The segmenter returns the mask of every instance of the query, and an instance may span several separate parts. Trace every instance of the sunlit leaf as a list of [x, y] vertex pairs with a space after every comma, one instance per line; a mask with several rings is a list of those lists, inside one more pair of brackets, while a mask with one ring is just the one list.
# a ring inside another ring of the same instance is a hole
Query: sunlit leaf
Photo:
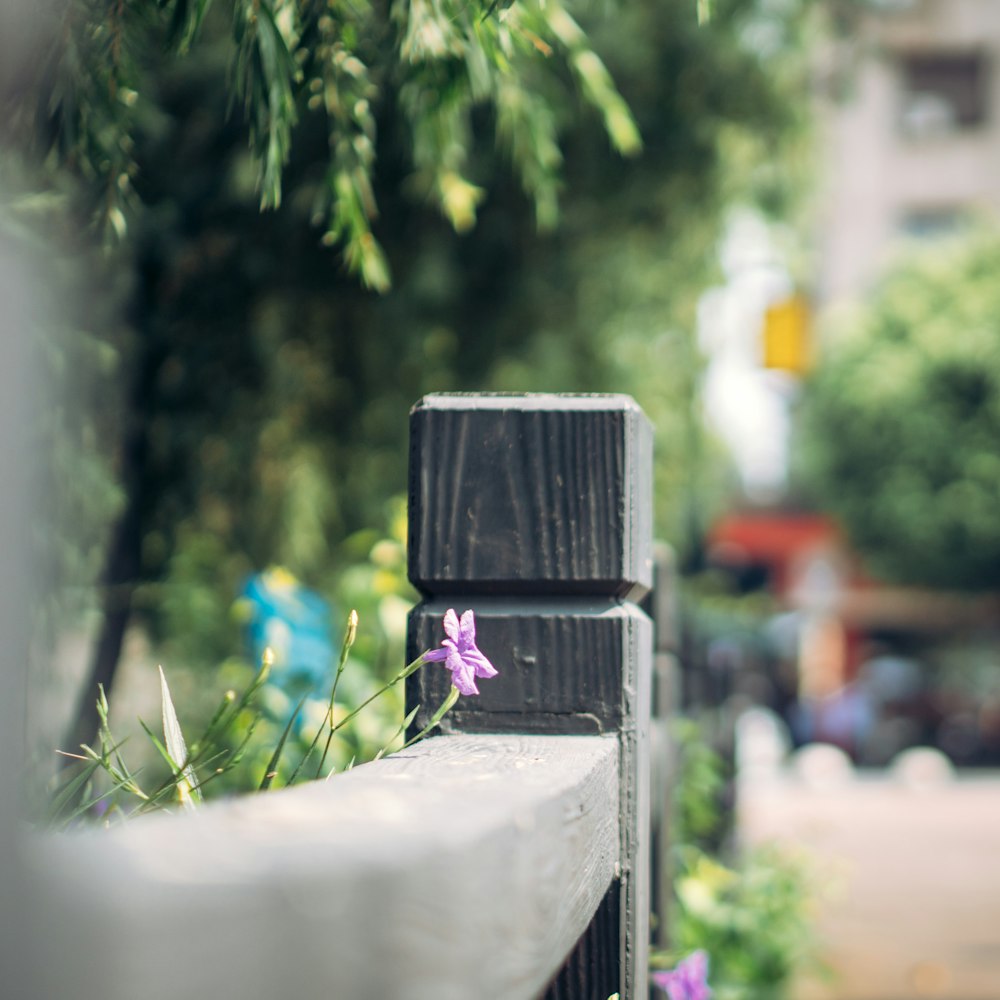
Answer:
[[162, 718], [165, 748], [177, 774], [177, 792], [180, 803], [187, 808], [193, 808], [194, 802], [200, 800], [200, 795], [196, 789], [197, 779], [192, 767], [188, 764], [188, 751], [176, 713], [162, 666], [158, 667], [160, 680]]

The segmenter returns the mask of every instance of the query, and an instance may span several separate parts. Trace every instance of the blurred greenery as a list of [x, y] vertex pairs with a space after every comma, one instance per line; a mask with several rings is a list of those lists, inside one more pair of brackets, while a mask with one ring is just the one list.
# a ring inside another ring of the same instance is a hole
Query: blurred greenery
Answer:
[[710, 746], [705, 738], [703, 726], [690, 719], [680, 718], [674, 721], [673, 736], [679, 762], [678, 777], [674, 787], [674, 834], [677, 842], [702, 849], [717, 848], [729, 825], [724, 813], [724, 795], [728, 776], [723, 758]]
[[780, 1000], [788, 995], [794, 974], [807, 965], [816, 966], [815, 941], [811, 918], [815, 883], [805, 859], [773, 846], [760, 847], [728, 861], [718, 846], [721, 833], [729, 829], [731, 818], [726, 816], [722, 793], [725, 783], [725, 762], [706, 744], [702, 728], [688, 719], [677, 719], [674, 730], [678, 760], [672, 830], [671, 850], [675, 857], [674, 900], [670, 913], [670, 950], [652, 952], [651, 963], [654, 968], [669, 968], [693, 950], [702, 949], [709, 955], [709, 981], [715, 1000]]
[[778, 1000], [789, 995], [793, 976], [805, 963], [814, 961], [808, 867], [799, 859], [774, 847], [758, 849], [731, 867], [693, 848], [683, 851], [675, 885], [677, 900], [674, 919], [675, 947], [678, 955], [702, 948], [710, 955], [710, 982], [715, 1000]]
[[806, 386], [801, 408], [797, 461], [799, 479], [815, 503], [839, 516], [857, 550], [877, 572], [902, 583], [979, 591], [1000, 587], [1000, 526], [995, 513], [1000, 484], [1000, 290], [996, 278], [1000, 261], [1000, 234], [986, 227], [917, 250], [897, 264], [863, 305], [840, 317], [829, 332], [823, 360]]
[[[727, 205], [747, 199], [778, 215], [790, 211], [803, 185], [810, 3], [800, 0], [715, 0], [708, 19], [693, 0], [642, 0], [623, 6], [521, 2], [496, 10], [456, 2], [392, 4], [141, 2], [114, 9], [73, 0], [54, 44], [19, 64], [18, 86], [3, 90], [5, 233], [36, 233], [78, 265], [74, 275], [45, 274], [46, 289], [74, 315], [78, 283], [113, 316], [87, 325], [115, 365], [90, 365], [89, 411], [107, 425], [92, 453], [67, 448], [53, 474], [71, 491], [89, 486], [85, 537], [105, 539], [103, 569], [95, 576], [94, 542], [85, 546], [105, 624], [82, 705], [92, 705], [97, 680], [110, 687], [125, 625], [138, 616], [172, 665], [218, 664], [234, 654], [238, 638], [229, 605], [247, 573], [277, 563], [328, 596], [369, 586], [392, 622], [411, 593], [387, 581], [378, 562], [404, 541], [393, 528], [406, 487], [406, 413], [423, 393], [440, 390], [624, 391], [634, 394], [656, 426], [656, 530], [688, 559], [728, 484], [726, 465], [700, 423], [697, 297], [715, 275], [718, 234]], [[69, 549], [79, 512], [59, 512]], [[382, 636], [366, 662], [378, 663], [390, 640]]]

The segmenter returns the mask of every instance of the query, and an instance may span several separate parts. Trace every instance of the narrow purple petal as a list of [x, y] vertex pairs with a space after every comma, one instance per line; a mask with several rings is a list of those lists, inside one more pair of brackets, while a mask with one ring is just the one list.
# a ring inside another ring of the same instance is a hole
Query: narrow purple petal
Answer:
[[458, 618], [454, 609], [449, 609], [445, 614], [443, 623], [445, 632], [454, 643], [460, 643], [460, 627]]
[[681, 979], [680, 974], [676, 971], [657, 974], [653, 977], [655, 985], [666, 992], [669, 1000], [690, 1000], [686, 986]]
[[449, 648], [443, 647], [426, 651], [423, 656], [423, 660], [430, 662], [437, 662], [445, 660], [451, 651]]
[[452, 682], [462, 695], [479, 695], [474, 679], [474, 669], [456, 652], [448, 661], [446, 665], [452, 672]]
[[677, 971], [682, 974], [684, 983], [687, 989], [690, 1000], [707, 1000], [711, 996], [711, 992], [707, 985], [708, 965], [708, 956], [704, 950], [699, 949], [692, 953], [678, 965]]
[[462, 614], [459, 626], [459, 647], [475, 647], [475, 639], [476, 633], [475, 629], [474, 614], [470, 608]]
[[712, 992], [707, 983], [708, 965], [708, 956], [704, 950], [699, 949], [680, 962], [673, 971], [655, 972], [650, 977], [653, 984], [667, 993], [669, 1000], [711, 1000]]
[[679, 964], [691, 975], [703, 981], [707, 978], [708, 970], [708, 954], [702, 949], [697, 949], [686, 958]]
[[474, 647], [463, 651], [462, 655], [465, 660], [472, 665], [476, 676], [487, 678], [496, 676], [498, 672], [489, 661], [478, 649]]

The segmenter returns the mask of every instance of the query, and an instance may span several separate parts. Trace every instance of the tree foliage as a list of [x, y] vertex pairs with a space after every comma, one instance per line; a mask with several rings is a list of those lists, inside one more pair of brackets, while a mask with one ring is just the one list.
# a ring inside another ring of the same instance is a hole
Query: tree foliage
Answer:
[[804, 396], [801, 435], [801, 470], [815, 502], [839, 515], [856, 546], [883, 573], [906, 583], [969, 589], [1000, 587], [1000, 524], [996, 516], [996, 499], [1000, 492], [1000, 288], [1000, 234], [982, 231], [947, 243], [937, 243], [898, 265], [879, 286], [869, 303], [844, 319]]
[[636, 154], [642, 146], [632, 116], [580, 25], [558, 0], [524, 0], [502, 8], [472, 0], [228, 0], [144, 0], [129, 3], [70, 0], [47, 9], [54, 21], [50, 46], [7, 104], [12, 132], [57, 166], [68, 166], [92, 184], [94, 218], [113, 234], [123, 237], [137, 173], [143, 119], [157, 112], [156, 78], [187, 55], [217, 50], [227, 61], [227, 107], [241, 111], [253, 158], [261, 208], [280, 206], [294, 139], [302, 131], [322, 133], [326, 149], [312, 154], [322, 179], [311, 193], [310, 222], [322, 228], [325, 243], [342, 247], [349, 269], [371, 288], [387, 290], [391, 276], [383, 249], [371, 230], [379, 209], [375, 189], [379, 117], [391, 103], [409, 155], [409, 183], [428, 197], [460, 233], [473, 225], [484, 191], [468, 177], [474, 117], [488, 111], [496, 144], [510, 160], [543, 225], [555, 221], [557, 179], [561, 161], [558, 106], [570, 84], [602, 115], [611, 143], [622, 153]]

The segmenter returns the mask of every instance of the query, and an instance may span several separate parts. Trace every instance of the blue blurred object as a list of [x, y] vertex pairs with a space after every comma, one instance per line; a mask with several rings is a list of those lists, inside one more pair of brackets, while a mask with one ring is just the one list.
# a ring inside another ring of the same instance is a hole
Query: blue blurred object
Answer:
[[260, 663], [266, 646], [275, 654], [269, 681], [284, 689], [314, 689], [330, 677], [334, 652], [330, 605], [317, 593], [303, 586], [292, 573], [280, 567], [273, 567], [249, 577], [236, 604], [237, 613], [244, 620], [247, 640], [254, 662]]

